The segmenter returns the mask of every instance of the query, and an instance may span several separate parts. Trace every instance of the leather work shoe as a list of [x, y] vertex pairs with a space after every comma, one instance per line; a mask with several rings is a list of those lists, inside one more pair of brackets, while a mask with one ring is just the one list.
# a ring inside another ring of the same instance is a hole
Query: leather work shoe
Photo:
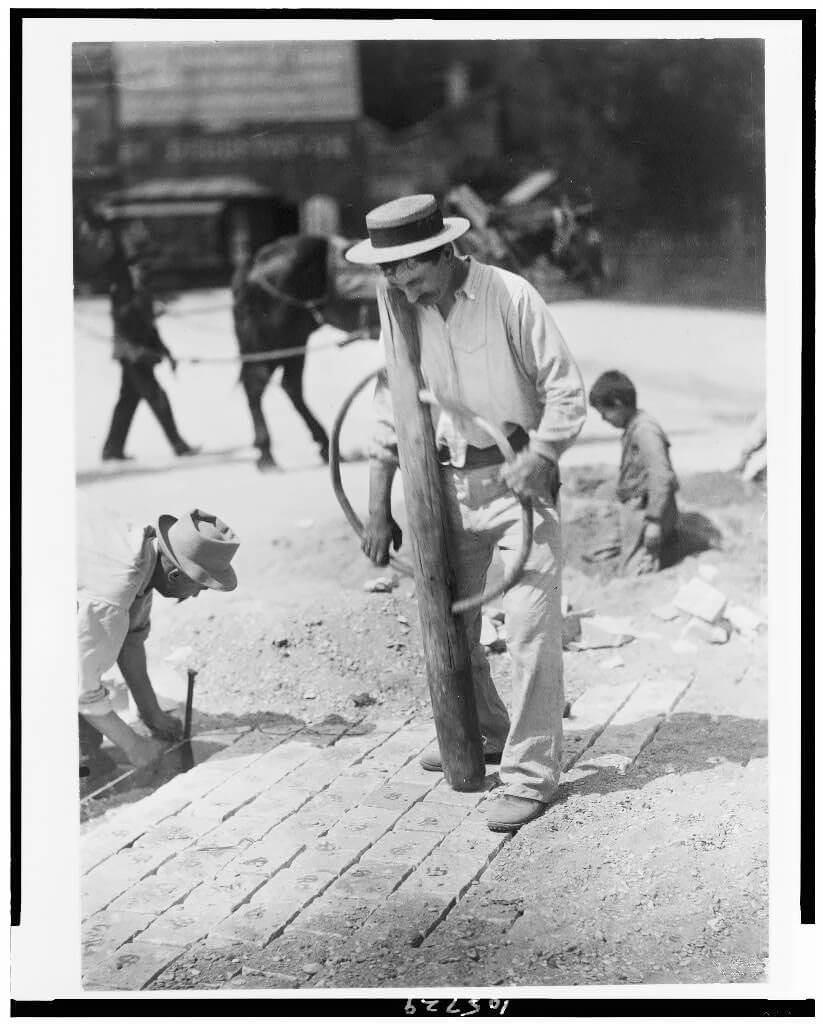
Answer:
[[545, 810], [547, 805], [539, 800], [508, 795], [504, 795], [494, 801], [486, 814], [488, 828], [495, 832], [514, 832], [524, 825], [540, 816]]
[[[429, 752], [421, 755], [419, 762], [422, 768], [427, 771], [443, 772], [442, 758], [439, 752]], [[500, 765], [502, 754], [499, 752], [489, 752], [484, 755], [484, 760], [486, 765]]]

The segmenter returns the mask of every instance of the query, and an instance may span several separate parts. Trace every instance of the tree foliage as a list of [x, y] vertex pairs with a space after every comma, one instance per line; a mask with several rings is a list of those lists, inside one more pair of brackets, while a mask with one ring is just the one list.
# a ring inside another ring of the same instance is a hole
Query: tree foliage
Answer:
[[392, 127], [402, 127], [430, 114], [443, 104], [446, 69], [457, 58], [468, 64], [473, 87], [496, 85], [502, 95], [503, 173], [531, 164], [557, 164], [564, 172], [590, 186], [601, 200], [631, 218], [702, 229], [732, 208], [748, 220], [762, 221], [765, 192], [764, 151], [764, 44], [758, 39], [621, 40], [543, 40], [494, 42], [379, 42], [361, 45], [365, 112]]

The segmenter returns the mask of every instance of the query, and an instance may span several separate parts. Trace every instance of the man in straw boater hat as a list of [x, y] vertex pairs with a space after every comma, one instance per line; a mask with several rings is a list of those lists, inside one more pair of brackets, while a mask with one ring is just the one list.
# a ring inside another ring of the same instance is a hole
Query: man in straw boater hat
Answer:
[[[558, 786], [564, 709], [560, 595], [561, 556], [558, 459], [579, 433], [587, 412], [582, 378], [542, 298], [526, 280], [512, 273], [458, 255], [451, 243], [471, 227], [467, 219], [443, 216], [433, 196], [413, 194], [373, 209], [365, 218], [369, 236], [346, 253], [351, 262], [380, 265], [385, 280], [377, 291], [383, 336], [414, 335], [423, 379], [436, 396], [457, 401], [488, 421], [502, 425], [518, 457], [510, 466], [485, 432], [471, 421], [432, 407], [458, 599], [481, 591], [496, 547], [507, 565], [520, 549], [522, 525], [519, 497], [532, 498], [535, 520], [533, 545], [521, 580], [510, 589], [505, 601], [508, 645], [513, 665], [511, 716], [492, 682], [485, 651], [480, 644], [481, 610], [464, 613], [486, 763], [499, 764], [504, 796], [493, 802], [486, 821], [493, 831], [513, 831], [542, 813]], [[391, 514], [390, 489], [399, 462], [389, 389], [380, 379], [375, 392], [376, 425], [370, 448], [370, 512], [362, 547], [375, 565], [387, 564], [390, 545], [398, 549], [402, 535]], [[420, 765], [430, 771], [443, 770], [440, 756], [424, 755]]]
[[[195, 509], [178, 519], [162, 514], [155, 526], [136, 526], [119, 520], [80, 496], [78, 507], [78, 586], [79, 714], [81, 769], [96, 754], [104, 736], [120, 747], [134, 766], [148, 764], [163, 752], [162, 740], [177, 739], [183, 730], [180, 721], [160, 708], [147, 671], [145, 644], [149, 631], [153, 592], [181, 601], [197, 596], [203, 590], [232, 591], [238, 583], [231, 562], [240, 541], [229, 527], [214, 515]], [[116, 714], [101, 678], [116, 662], [133, 697], [141, 718], [156, 738], [143, 738]]]

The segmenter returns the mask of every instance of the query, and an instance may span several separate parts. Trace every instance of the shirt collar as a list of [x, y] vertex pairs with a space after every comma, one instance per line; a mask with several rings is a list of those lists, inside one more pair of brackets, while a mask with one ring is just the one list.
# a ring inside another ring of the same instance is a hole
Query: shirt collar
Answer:
[[144, 582], [136, 596], [136, 599], [142, 598], [152, 590], [152, 581], [157, 564], [159, 560], [159, 550], [155, 540], [156, 536], [156, 532], [152, 526], [146, 526], [144, 534], [144, 543], [147, 542], [150, 549], [150, 556], [147, 563], [146, 574], [144, 578]]
[[455, 292], [455, 296], [463, 296], [474, 302], [477, 298], [476, 291], [476, 284], [477, 266], [476, 262], [470, 255], [465, 258], [468, 268], [468, 273], [463, 283]]

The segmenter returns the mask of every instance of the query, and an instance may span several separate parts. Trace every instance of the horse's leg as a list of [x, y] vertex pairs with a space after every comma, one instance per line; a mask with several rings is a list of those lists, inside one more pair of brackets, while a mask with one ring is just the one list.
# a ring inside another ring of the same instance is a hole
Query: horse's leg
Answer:
[[329, 439], [326, 431], [307, 406], [303, 397], [303, 374], [305, 362], [305, 354], [291, 357], [283, 361], [284, 370], [282, 380], [282, 386], [296, 410], [309, 428], [313, 439], [318, 446], [320, 455], [324, 462], [329, 463]]
[[244, 363], [241, 370], [241, 379], [246, 395], [254, 427], [254, 444], [259, 452], [257, 467], [262, 471], [276, 468], [276, 463], [271, 453], [271, 440], [262, 409], [262, 398], [273, 371], [271, 363]]

